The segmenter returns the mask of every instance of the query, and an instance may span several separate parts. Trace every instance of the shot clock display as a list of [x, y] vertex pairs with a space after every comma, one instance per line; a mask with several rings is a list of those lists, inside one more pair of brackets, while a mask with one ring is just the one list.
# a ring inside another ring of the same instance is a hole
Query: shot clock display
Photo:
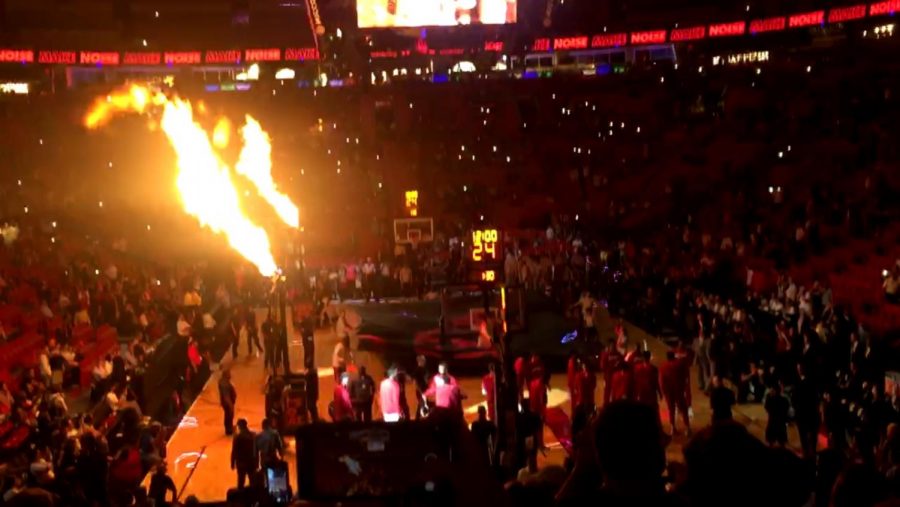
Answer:
[[493, 263], [501, 260], [498, 243], [500, 237], [497, 229], [481, 229], [472, 231], [472, 247], [470, 259], [476, 263]]
[[501, 232], [496, 229], [479, 229], [472, 231], [471, 240], [471, 247], [469, 251], [469, 281], [476, 282], [492, 283], [501, 281], [502, 266], [503, 258], [502, 237]]

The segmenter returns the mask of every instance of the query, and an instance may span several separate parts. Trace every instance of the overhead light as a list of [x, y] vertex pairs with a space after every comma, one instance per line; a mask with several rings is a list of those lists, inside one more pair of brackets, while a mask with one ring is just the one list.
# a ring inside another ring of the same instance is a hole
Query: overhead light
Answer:
[[248, 81], [252, 80], [254, 81], [259, 79], [260, 69], [258, 64], [254, 63], [244, 72], [239, 73], [235, 78], [238, 81]]
[[6, 82], [4, 83], [0, 83], [0, 93], [6, 94], [10, 94], [25, 95], [29, 94], [29, 84], [24, 82]]
[[451, 72], [465, 73], [469, 73], [477, 71], [473, 62], [467, 61], [461, 61], [454, 65]]
[[296, 74], [294, 69], [288, 68], [282, 68], [277, 71], [275, 75], [275, 79], [281, 80], [294, 79]]

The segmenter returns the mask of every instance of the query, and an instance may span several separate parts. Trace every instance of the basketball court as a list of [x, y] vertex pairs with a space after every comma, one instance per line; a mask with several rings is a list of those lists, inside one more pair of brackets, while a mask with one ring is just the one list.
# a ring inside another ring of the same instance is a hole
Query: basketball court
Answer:
[[[219, 402], [217, 386], [219, 375], [215, 372], [167, 444], [167, 460], [170, 473], [179, 491], [181, 501], [194, 494], [200, 501], [220, 501], [226, 498], [227, 491], [236, 485], [236, 473], [230, 469], [231, 438], [224, 435], [223, 414]], [[239, 356], [235, 361], [228, 352], [220, 367], [230, 368], [237, 395], [235, 419], [246, 418], [252, 431], [259, 431], [264, 413], [264, 388], [266, 380], [262, 357]], [[547, 449], [539, 455], [539, 466], [562, 464], [565, 459], [568, 434], [564, 429], [570, 409], [565, 373], [556, 373], [551, 378], [548, 400], [552, 415], [544, 429], [544, 441]], [[318, 330], [316, 334], [316, 359], [320, 381], [319, 414], [326, 416], [334, 385], [330, 361], [336, 339], [332, 330]], [[467, 398], [464, 403], [466, 419], [471, 422], [477, 417], [477, 406], [483, 403], [480, 377], [459, 377], [460, 386]], [[765, 413], [759, 405], [736, 407], [735, 417], [759, 438], [764, 434]], [[376, 382], [380, 382], [386, 368], [381, 355], [371, 352], [358, 352], [355, 356], [356, 364], [365, 366]], [[710, 422], [709, 400], [695, 388], [692, 427], [697, 430]], [[665, 356], [666, 344], [629, 324], [628, 331], [630, 338], [639, 343], [646, 340], [656, 362]], [[290, 468], [291, 487], [296, 489], [296, 461], [293, 438], [286, 435], [286, 460]], [[667, 449], [669, 460], [682, 461], [681, 449], [687, 439], [677, 435]], [[294, 365], [300, 365], [303, 351], [299, 338], [291, 333], [290, 356]], [[613, 326], [609, 318], [603, 318], [601, 333], [611, 335]], [[406, 397], [414, 405], [415, 393], [411, 381], [407, 386]], [[598, 376], [596, 396], [599, 403], [603, 390], [602, 376]], [[373, 408], [374, 419], [380, 419], [377, 398]], [[796, 448], [797, 439], [794, 430], [790, 430], [792, 448]], [[242, 343], [238, 354], [246, 352], [246, 345]]]

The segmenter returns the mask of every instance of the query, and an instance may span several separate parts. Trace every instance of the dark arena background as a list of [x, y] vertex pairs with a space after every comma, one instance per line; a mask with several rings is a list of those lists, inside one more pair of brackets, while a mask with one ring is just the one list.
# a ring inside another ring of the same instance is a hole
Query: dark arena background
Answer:
[[0, 504], [15, 506], [279, 505], [640, 506], [880, 506], [896, 504], [900, 409], [900, 129], [900, 39], [893, 37], [900, 1], [636, 0], [4, 0], [0, 10]]

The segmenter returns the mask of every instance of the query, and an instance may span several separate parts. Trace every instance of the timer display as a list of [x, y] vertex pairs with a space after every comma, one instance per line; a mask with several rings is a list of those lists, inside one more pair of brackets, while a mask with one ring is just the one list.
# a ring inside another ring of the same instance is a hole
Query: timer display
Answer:
[[479, 263], [489, 263], [498, 261], [500, 254], [498, 250], [499, 232], [495, 229], [483, 229], [472, 231], [472, 247], [470, 259], [474, 262]]

